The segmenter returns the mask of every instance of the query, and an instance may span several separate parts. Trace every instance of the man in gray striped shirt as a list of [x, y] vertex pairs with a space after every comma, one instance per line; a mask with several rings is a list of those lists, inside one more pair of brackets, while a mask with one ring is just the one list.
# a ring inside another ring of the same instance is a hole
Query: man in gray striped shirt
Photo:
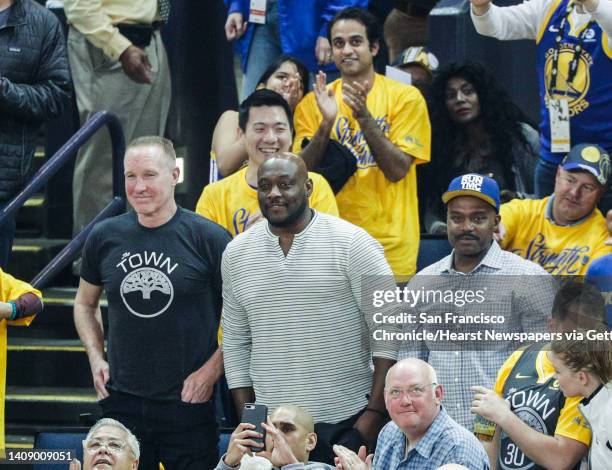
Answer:
[[227, 247], [222, 260], [223, 290], [223, 347], [226, 375], [237, 409], [242, 410], [244, 402], [257, 401], [273, 409], [283, 403], [294, 403], [309, 410], [315, 420], [319, 443], [311, 456], [312, 460], [333, 463], [333, 453], [328, 444], [343, 442], [356, 449], [362, 442], [373, 448], [377, 434], [387, 420], [383, 396], [384, 376], [397, 357], [397, 344], [390, 342], [375, 342], [371, 336], [376, 328], [370, 308], [360, 299], [371, 288], [395, 289], [392, 273], [380, 244], [362, 229], [346, 221], [309, 209], [308, 201], [313, 186], [303, 161], [293, 154], [277, 154], [262, 164], [258, 173], [258, 198], [260, 209], [266, 220], [238, 235]]

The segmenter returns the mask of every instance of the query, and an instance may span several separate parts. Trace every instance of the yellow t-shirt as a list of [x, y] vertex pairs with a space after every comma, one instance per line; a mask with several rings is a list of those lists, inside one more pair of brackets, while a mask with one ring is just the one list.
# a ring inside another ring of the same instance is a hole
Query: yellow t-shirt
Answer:
[[500, 212], [504, 233], [504, 237], [501, 244], [502, 248], [517, 254], [540, 265], [553, 275], [585, 275], [589, 265], [594, 259], [612, 252], [612, 248], [603, 244], [609, 237], [605, 220], [599, 210], [595, 209], [591, 215], [580, 224], [571, 226], [557, 226], [546, 217], [546, 208], [549, 197], [537, 200], [513, 200], [501, 206]]
[[[0, 453], [4, 454], [5, 444], [4, 421], [5, 397], [6, 377], [7, 355], [7, 325], [9, 324], [14, 326], [29, 325], [35, 317], [30, 316], [11, 321], [3, 320], [0, 321], [0, 449]], [[7, 302], [11, 300], [15, 300], [25, 293], [32, 293], [39, 297], [42, 297], [42, 293], [25, 282], [19, 280], [4, 272], [0, 268], [0, 301]]]
[[[565, 399], [564, 405], [560, 412], [554, 434], [569, 438], [583, 443], [589, 447], [591, 440], [591, 432], [587, 424], [579, 410], [578, 406], [583, 397], [569, 397]], [[494, 388], [494, 390], [498, 395], [503, 396], [503, 390], [506, 380], [521, 356], [525, 350], [521, 349], [512, 354], [500, 368]], [[546, 350], [542, 350], [538, 352], [536, 363], [536, 369], [538, 372], [538, 383], [545, 383], [554, 373], [554, 367], [550, 361]]]
[[[237, 172], [215, 183], [210, 184], [205, 187], [198, 201], [196, 208], [197, 213], [212, 220], [224, 227], [234, 236], [245, 231], [250, 215], [259, 212], [259, 208], [256, 189], [249, 186], [246, 180], [247, 166]], [[338, 216], [338, 209], [333, 192], [327, 181], [319, 174], [309, 172], [309, 176], [313, 182], [313, 190], [309, 200], [310, 206], [317, 210], [331, 215]]]
[[[342, 80], [338, 79], [329, 85], [334, 92], [339, 106], [339, 111], [331, 133], [331, 138], [350, 148], [357, 158], [357, 170], [336, 197], [341, 217], [363, 228], [382, 244], [387, 259], [395, 275], [410, 275], [415, 272], [419, 241], [419, 227], [416, 173], [415, 164], [411, 165], [409, 172], [400, 182], [392, 183], [383, 174], [369, 148], [357, 121], [353, 117], [351, 109], [342, 100]], [[416, 164], [428, 162], [430, 158], [431, 129], [426, 104], [421, 94], [416, 88], [399, 83], [377, 74], [372, 88], [367, 97], [367, 108], [387, 138], [402, 151], [414, 157]], [[296, 133], [293, 151], [299, 153], [303, 138], [312, 138], [319, 126], [322, 118], [312, 91], [297, 106], [294, 117]]]

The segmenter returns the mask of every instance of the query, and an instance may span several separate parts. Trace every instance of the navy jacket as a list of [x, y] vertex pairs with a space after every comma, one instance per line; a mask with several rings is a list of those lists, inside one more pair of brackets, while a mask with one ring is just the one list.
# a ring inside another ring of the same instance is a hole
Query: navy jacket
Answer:
[[[327, 25], [334, 15], [345, 8], [355, 6], [367, 8], [368, 0], [278, 0], [278, 17], [281, 47], [283, 52], [302, 60], [310, 72], [316, 72], [322, 68], [316, 63], [315, 50], [316, 41], [319, 36], [327, 37]], [[228, 5], [228, 14], [241, 11], [244, 21], [248, 21], [250, 0], [225, 0]], [[243, 67], [246, 71], [246, 64], [253, 33], [253, 25], [249, 24], [248, 28], [240, 43]], [[324, 71], [334, 69], [333, 63], [329, 66], [323, 67]]]
[[32, 0], [14, 0], [6, 25], [0, 29], [0, 201], [8, 200], [22, 187], [31, 170], [36, 140], [43, 122], [60, 114], [65, 100], [69, 96], [71, 89], [69, 68], [61, 25], [53, 13]]

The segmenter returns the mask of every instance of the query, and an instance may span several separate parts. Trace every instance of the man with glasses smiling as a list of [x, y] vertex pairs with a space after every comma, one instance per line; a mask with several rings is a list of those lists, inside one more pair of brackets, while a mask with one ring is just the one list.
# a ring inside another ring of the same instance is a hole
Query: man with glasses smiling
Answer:
[[[103, 418], [93, 425], [83, 443], [84, 456], [83, 461], [83, 470], [91, 470], [99, 468], [118, 470], [137, 470], [140, 454], [140, 448], [138, 440], [125, 426], [118, 421], [108, 418]], [[75, 458], [70, 465], [70, 470], [81, 470], [81, 464]]]
[[[444, 396], [444, 389], [437, 381], [436, 371], [428, 364], [420, 359], [408, 358], [397, 363], [389, 369], [385, 382], [385, 404], [392, 421], [383, 428], [378, 437], [376, 450], [371, 467], [372, 470], [433, 470], [444, 464], [461, 464], [472, 470], [482, 470], [489, 469], [487, 456], [482, 446], [474, 436], [450, 417], [441, 403]], [[369, 467], [361, 458], [354, 453], [340, 446], [335, 446], [337, 468], [341, 470], [365, 470]]]

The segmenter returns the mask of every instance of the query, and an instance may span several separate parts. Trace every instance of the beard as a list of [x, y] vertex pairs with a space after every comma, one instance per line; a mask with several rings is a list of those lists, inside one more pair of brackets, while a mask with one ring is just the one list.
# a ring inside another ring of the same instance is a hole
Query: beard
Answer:
[[284, 228], [293, 225], [304, 213], [308, 208], [308, 199], [304, 198], [299, 206], [292, 211], [288, 213], [284, 219], [280, 220], [270, 220], [269, 214], [267, 210], [262, 210], [263, 215], [267, 219], [269, 224], [274, 227], [279, 228]]

